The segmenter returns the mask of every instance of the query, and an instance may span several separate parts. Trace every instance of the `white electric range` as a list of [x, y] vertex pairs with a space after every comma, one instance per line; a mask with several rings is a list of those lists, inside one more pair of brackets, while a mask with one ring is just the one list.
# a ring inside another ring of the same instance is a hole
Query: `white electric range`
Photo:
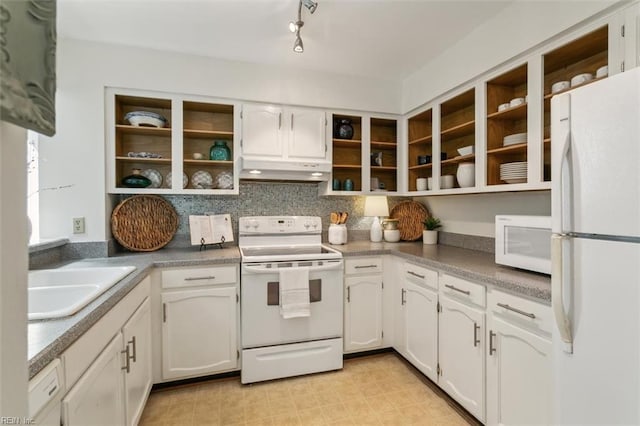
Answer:
[[[239, 247], [242, 259], [241, 264], [242, 383], [248, 383], [342, 368], [343, 300], [343, 261], [341, 253], [321, 243], [322, 227], [320, 217], [298, 216], [256, 216], [239, 218]], [[309, 304], [309, 317], [285, 318], [281, 311], [280, 282], [283, 271], [292, 269], [304, 270], [303, 277], [308, 274]]]

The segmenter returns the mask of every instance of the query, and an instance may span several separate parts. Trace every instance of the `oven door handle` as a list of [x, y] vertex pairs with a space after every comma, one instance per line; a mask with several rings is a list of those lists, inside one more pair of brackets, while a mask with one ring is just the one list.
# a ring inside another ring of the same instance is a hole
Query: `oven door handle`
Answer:
[[[281, 268], [262, 268], [258, 265], [242, 265], [242, 271], [251, 274], [277, 274]], [[300, 266], [300, 268], [307, 268], [310, 273], [320, 271], [337, 270], [343, 268], [343, 261], [333, 262], [319, 266], [307, 267], [309, 266]]]

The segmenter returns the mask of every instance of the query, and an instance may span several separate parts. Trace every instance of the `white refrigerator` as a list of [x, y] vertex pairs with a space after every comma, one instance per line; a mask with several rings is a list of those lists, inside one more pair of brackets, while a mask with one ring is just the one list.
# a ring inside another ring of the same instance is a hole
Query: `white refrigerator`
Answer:
[[589, 425], [640, 424], [640, 69], [637, 68], [553, 97], [551, 104], [552, 178], [552, 303], [556, 324], [553, 336], [553, 424]]

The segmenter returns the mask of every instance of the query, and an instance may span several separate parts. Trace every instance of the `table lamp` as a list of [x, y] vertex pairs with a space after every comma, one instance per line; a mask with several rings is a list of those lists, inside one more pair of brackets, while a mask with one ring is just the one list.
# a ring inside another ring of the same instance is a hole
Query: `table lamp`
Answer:
[[381, 242], [383, 234], [381, 223], [379, 217], [384, 217], [389, 215], [389, 210], [386, 196], [367, 196], [365, 200], [364, 212], [364, 216], [369, 217], [374, 217], [370, 232], [370, 240], [373, 242]]

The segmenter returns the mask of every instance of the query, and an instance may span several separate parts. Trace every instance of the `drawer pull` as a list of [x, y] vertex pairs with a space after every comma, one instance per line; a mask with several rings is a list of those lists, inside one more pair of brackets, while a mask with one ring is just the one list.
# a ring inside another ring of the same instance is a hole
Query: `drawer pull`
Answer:
[[125, 370], [127, 372], [125, 373], [130, 373], [130, 362], [131, 358], [129, 349], [129, 345], [127, 345], [125, 350], [121, 351], [121, 353], [125, 355], [125, 366], [121, 367], [121, 370]]
[[374, 264], [371, 265], [356, 265], [355, 268], [356, 269], [375, 268], [378, 266]]
[[512, 307], [507, 304], [497, 303], [497, 305], [503, 308], [508, 310], [533, 319], [537, 318], [536, 317], [535, 314], [526, 312]]
[[407, 273], [413, 276], [417, 277], [421, 279], [424, 279], [425, 277], [426, 276], [422, 275], [416, 273], [412, 271], [407, 271]]
[[405, 293], [406, 295], [406, 291], [403, 287], [401, 290], [401, 305], [405, 305], [406, 304]]
[[478, 337], [478, 331], [480, 328], [481, 327], [474, 322], [474, 347], [477, 347], [480, 342], [479, 338]]
[[348, 286], [347, 289], [347, 301], [349, 304], [350, 300], [350, 286]]
[[496, 333], [490, 331], [489, 336], [489, 353], [490, 357], [496, 350], [493, 346], [494, 337], [496, 336]]
[[217, 277], [213, 276], [204, 276], [202, 277], [188, 277], [183, 280], [188, 281], [206, 280], [214, 279]]
[[452, 290], [462, 293], [466, 295], [470, 295], [470, 291], [466, 290], [463, 290], [456, 287], [452, 285], [446, 284], [445, 283], [445, 287], [446, 287]]

